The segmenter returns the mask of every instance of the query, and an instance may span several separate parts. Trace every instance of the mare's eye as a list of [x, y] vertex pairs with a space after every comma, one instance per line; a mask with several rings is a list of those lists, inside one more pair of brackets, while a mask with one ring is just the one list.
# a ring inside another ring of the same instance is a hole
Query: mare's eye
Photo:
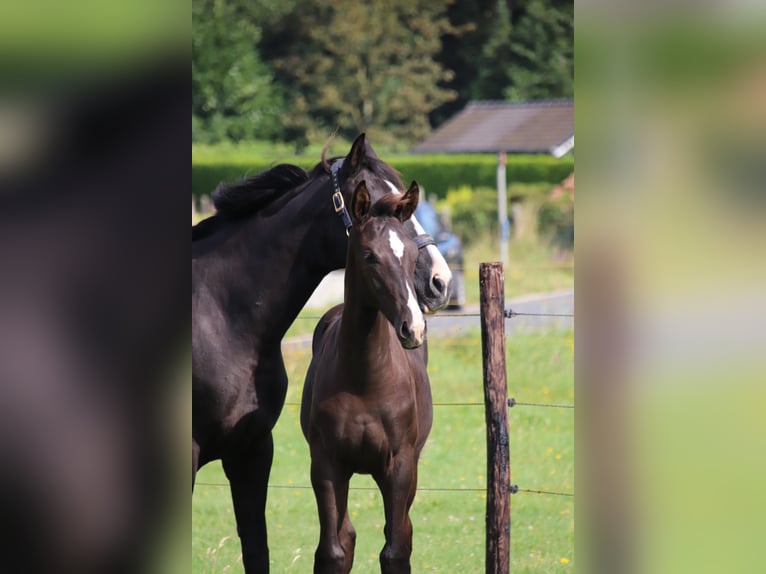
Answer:
[[363, 258], [366, 263], [370, 264], [374, 264], [378, 262], [378, 260], [374, 253], [368, 250], [364, 250], [366, 251], [363, 251]]

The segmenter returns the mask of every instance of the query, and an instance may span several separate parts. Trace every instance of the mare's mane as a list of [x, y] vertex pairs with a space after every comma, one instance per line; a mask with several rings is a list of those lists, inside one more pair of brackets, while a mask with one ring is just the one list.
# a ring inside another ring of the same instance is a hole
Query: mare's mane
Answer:
[[[217, 213], [192, 226], [192, 242], [212, 234], [223, 222], [242, 218], [253, 214], [272, 204], [276, 200], [301, 191], [310, 182], [321, 175], [328, 173], [330, 164], [339, 158], [325, 159], [323, 151], [322, 161], [315, 166], [310, 173], [300, 167], [290, 164], [280, 164], [268, 170], [234, 183], [219, 185], [212, 194], [212, 200]], [[367, 156], [365, 166], [374, 176], [390, 181], [401, 190], [402, 184], [398, 172], [378, 158]]]
[[254, 213], [284, 194], [288, 190], [297, 188], [309, 180], [309, 174], [303, 169], [293, 164], [280, 164], [270, 169], [232, 184], [220, 184], [212, 194], [212, 199], [218, 215], [224, 219], [233, 219]]
[[289, 191], [299, 192], [306, 183], [325, 170], [320, 163], [309, 173], [297, 166], [290, 164], [280, 164], [270, 169], [237, 182], [228, 184], [222, 183], [212, 192], [212, 200], [216, 210], [215, 214], [192, 226], [192, 242], [205, 237], [217, 229], [223, 221], [238, 219], [255, 213], [272, 203], [279, 198], [286, 197]]

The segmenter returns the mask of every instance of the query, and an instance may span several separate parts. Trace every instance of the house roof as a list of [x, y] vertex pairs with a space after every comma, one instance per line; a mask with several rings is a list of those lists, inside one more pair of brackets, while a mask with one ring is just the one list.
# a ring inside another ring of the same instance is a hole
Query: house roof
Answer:
[[413, 148], [413, 152], [426, 153], [440, 152], [455, 153], [494, 153], [498, 152], [519, 153], [549, 153], [559, 157], [571, 149], [574, 143], [574, 103], [570, 100], [510, 102], [502, 101], [471, 101], [464, 109], [431, 133], [423, 142]]

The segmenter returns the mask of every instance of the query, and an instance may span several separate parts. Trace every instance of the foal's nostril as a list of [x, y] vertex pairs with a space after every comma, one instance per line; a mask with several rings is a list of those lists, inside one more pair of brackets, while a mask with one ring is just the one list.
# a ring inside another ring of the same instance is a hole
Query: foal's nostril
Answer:
[[432, 279], [432, 284], [435, 292], [440, 294], [445, 292], [446, 288], [446, 284], [440, 277], [435, 275]]
[[404, 340], [409, 340], [412, 334], [409, 325], [406, 321], [403, 321], [400, 327], [400, 331], [399, 334], [401, 339]]

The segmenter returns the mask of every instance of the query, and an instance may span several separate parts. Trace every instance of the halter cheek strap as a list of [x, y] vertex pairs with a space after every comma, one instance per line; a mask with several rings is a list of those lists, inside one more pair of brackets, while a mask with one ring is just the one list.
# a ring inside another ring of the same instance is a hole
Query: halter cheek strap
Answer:
[[[339, 159], [332, 164], [330, 174], [334, 192], [332, 196], [333, 205], [336, 212], [341, 218], [345, 228], [348, 237], [352, 225], [352, 221], [349, 213], [345, 205], [344, 199], [340, 189], [338, 174], [343, 163], [343, 159]], [[428, 234], [419, 234], [413, 239], [419, 250], [432, 245], [436, 245], [434, 239]]]
[[347, 236], [349, 235], [352, 224], [350, 215], [345, 205], [345, 202], [339, 186], [338, 174], [339, 170], [343, 163], [342, 158], [331, 165], [331, 178], [334, 192], [332, 196], [332, 199], [335, 211], [340, 216], [345, 228]]

